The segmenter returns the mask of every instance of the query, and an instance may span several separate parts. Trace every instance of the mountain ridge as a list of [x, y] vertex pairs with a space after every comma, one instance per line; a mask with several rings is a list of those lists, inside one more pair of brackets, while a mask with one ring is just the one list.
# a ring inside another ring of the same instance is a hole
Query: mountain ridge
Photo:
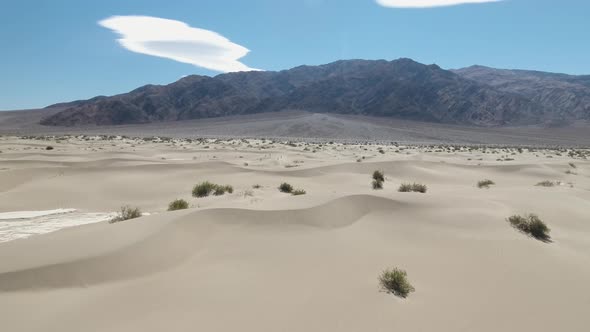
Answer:
[[[381, 116], [421, 121], [482, 126], [495, 126], [550, 123], [590, 118], [590, 77], [555, 74], [544, 80], [552, 83], [558, 91], [546, 92], [553, 100], [568, 99], [562, 96], [568, 93], [566, 86], [575, 86], [577, 90], [569, 99], [570, 103], [560, 103], [564, 108], [575, 104], [575, 110], [554, 110], [554, 104], [546, 105], [547, 98], [539, 97], [524, 88], [531, 83], [531, 77], [540, 77], [541, 75], [474, 66], [456, 70], [445, 70], [434, 64], [425, 65], [406, 58], [394, 60], [341, 60], [318, 66], [301, 65], [288, 70], [240, 72], [221, 74], [213, 77], [196, 75], [190, 75], [168, 85], [146, 85], [125, 93], [109, 97], [99, 96], [90, 99], [52, 105], [66, 109], [41, 120], [41, 124], [53, 126], [104, 125], [132, 124], [183, 120], [290, 110], [357, 115]], [[509, 79], [510, 75], [518, 77]]]

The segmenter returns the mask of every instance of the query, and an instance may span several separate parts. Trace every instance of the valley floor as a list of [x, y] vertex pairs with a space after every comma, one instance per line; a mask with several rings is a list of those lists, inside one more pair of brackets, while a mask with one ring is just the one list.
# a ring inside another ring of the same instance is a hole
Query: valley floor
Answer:
[[[590, 211], [590, 149], [501, 148], [286, 142], [257, 139], [141, 139], [93, 136], [28, 139], [0, 136], [0, 212], [74, 210], [78, 213], [108, 215], [124, 205], [137, 206], [149, 216], [112, 224], [104, 221], [67, 228], [41, 235], [0, 243], [0, 314], [2, 331], [374, 331], [586, 331], [590, 325]], [[536, 213], [551, 229], [551, 242], [540, 242], [515, 230], [506, 220], [510, 215]], [[382, 270], [395, 267], [404, 269], [416, 290], [405, 299], [381, 291], [378, 278]], [[191, 197], [193, 185], [205, 181], [234, 186], [231, 194], [201, 198]], [[425, 194], [397, 192], [401, 183], [423, 183], [429, 188]], [[276, 189], [283, 181], [305, 190], [306, 195], [292, 196]], [[385, 175], [384, 190], [372, 190], [371, 173], [381, 169]], [[188, 201], [191, 208], [167, 213], [168, 203], [179, 197]], [[488, 178], [496, 183], [488, 189], [476, 187], [477, 182]], [[536, 186], [541, 181], [552, 181], [553, 187]]]

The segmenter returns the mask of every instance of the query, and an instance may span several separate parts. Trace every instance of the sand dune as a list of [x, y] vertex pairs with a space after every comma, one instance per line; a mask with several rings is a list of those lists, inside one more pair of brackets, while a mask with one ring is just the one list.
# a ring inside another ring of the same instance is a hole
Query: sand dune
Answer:
[[[148, 143], [131, 140], [89, 142], [74, 139], [51, 142], [53, 152], [42, 152], [38, 141], [3, 138], [0, 150], [0, 213], [68, 207], [82, 211], [110, 212], [127, 203], [152, 215], [114, 224], [104, 222], [70, 228], [21, 240], [0, 243], [0, 303], [3, 329], [10, 331], [386, 331], [586, 331], [590, 323], [587, 313], [590, 303], [590, 229], [588, 206], [590, 199], [590, 162], [562, 151], [538, 149], [519, 153], [512, 149], [444, 151], [428, 147], [378, 145], [304, 144], [296, 146], [262, 140]], [[514, 230], [505, 220], [509, 215], [536, 212], [551, 228], [552, 243], [543, 243]], [[416, 291], [404, 300], [381, 291], [376, 277], [388, 267], [404, 268]], [[194, 183], [206, 180], [235, 186], [234, 194], [197, 199], [189, 196]], [[397, 192], [400, 183], [417, 181], [429, 185], [427, 194]], [[301, 197], [280, 193], [276, 188], [284, 180], [308, 192]], [[371, 190], [370, 175], [377, 168], [386, 174], [384, 190]], [[167, 203], [176, 198], [188, 199], [191, 209], [166, 213]], [[478, 189], [475, 182], [488, 178], [497, 183], [489, 189]], [[543, 179], [557, 182], [555, 187], [534, 186]]]

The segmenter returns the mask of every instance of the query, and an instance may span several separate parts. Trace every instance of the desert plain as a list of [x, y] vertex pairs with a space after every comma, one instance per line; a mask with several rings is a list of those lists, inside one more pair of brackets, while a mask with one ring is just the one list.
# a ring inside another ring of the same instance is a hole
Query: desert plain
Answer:
[[[31, 137], [0, 136], [0, 214], [24, 211], [54, 211], [56, 217], [73, 214], [102, 216], [101, 221], [25, 234], [15, 226], [22, 218], [0, 220], [0, 316], [3, 331], [463, 331], [587, 331], [590, 323], [590, 150], [579, 147], [536, 147], [418, 144], [324, 141], [320, 142], [254, 138], [222, 139], [141, 138], [93, 135]], [[540, 241], [516, 230], [507, 221], [508, 216], [536, 213], [550, 228], [551, 241]], [[382, 290], [378, 278], [383, 270], [396, 267], [404, 269], [415, 290], [405, 299]], [[233, 186], [233, 193], [199, 198], [191, 196], [192, 187], [204, 181]], [[106, 220], [123, 206], [139, 207], [144, 216], [112, 224]], [[397, 191], [402, 183], [426, 184], [427, 193]], [[377, 169], [386, 175], [382, 190], [373, 190], [371, 175]], [[189, 209], [168, 212], [168, 204], [177, 198], [188, 201]], [[277, 190], [285, 181], [306, 194], [294, 196]], [[495, 184], [480, 188], [476, 184], [488, 178]]]

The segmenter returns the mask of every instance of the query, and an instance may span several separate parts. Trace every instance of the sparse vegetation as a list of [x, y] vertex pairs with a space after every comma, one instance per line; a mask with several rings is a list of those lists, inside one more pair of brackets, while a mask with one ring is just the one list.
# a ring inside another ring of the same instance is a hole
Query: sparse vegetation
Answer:
[[404, 298], [406, 298], [410, 293], [415, 291], [414, 287], [411, 285], [407, 279], [407, 275], [406, 271], [396, 268], [383, 271], [379, 278], [379, 281], [383, 289], [389, 293], [392, 293], [397, 296]]
[[306, 193], [306, 191], [302, 189], [297, 189], [292, 191], [292, 195], [296, 196], [299, 195], [305, 195]]
[[491, 185], [495, 185], [495, 182], [491, 180], [487, 179], [483, 180], [482, 180], [477, 183], [477, 187], [481, 189], [484, 188], [489, 189]]
[[374, 190], [378, 190], [383, 189], [383, 183], [382, 181], [374, 180], [372, 182], [372, 187]]
[[205, 182], [198, 184], [193, 188], [192, 195], [195, 197], [204, 197], [208, 196], [215, 190], [216, 186], [215, 184], [208, 182], [210, 181], [205, 181]]
[[129, 206], [122, 206], [118, 215], [109, 221], [111, 223], [115, 223], [127, 220], [138, 218], [142, 216], [141, 210], [137, 207], [133, 208]]
[[375, 170], [373, 173], [372, 177], [374, 180], [384, 182], [385, 180], [384, 173], [383, 171]]
[[548, 187], [552, 187], [556, 185], [556, 183], [552, 181], [546, 180], [544, 181], [542, 181], [536, 184], [536, 186]]
[[372, 180], [373, 178], [372, 184], [372, 188], [375, 190], [383, 189], [383, 183], [385, 180], [384, 172], [383, 171], [375, 170], [372, 175]]
[[177, 199], [169, 203], [168, 210], [169, 211], [174, 211], [178, 210], [187, 209], [189, 206], [188, 202], [183, 199]]
[[208, 181], [206, 181], [196, 185], [195, 186], [192, 191], [192, 195], [199, 198], [206, 197], [213, 193], [216, 196], [224, 195], [226, 192], [233, 193], [233, 187], [229, 185], [220, 185], [212, 183]]
[[399, 192], [413, 192], [426, 193], [427, 191], [427, 186], [423, 184], [415, 183], [410, 184], [408, 183], [404, 183], [403, 185], [402, 183], [398, 189]]
[[533, 214], [529, 214], [524, 216], [516, 215], [511, 216], [507, 220], [512, 226], [520, 231], [537, 239], [545, 242], [549, 242], [550, 238], [549, 234], [550, 230], [547, 226], [537, 215]]
[[279, 186], [279, 190], [284, 193], [292, 193], [294, 189], [293, 186], [288, 183], [284, 182]]

